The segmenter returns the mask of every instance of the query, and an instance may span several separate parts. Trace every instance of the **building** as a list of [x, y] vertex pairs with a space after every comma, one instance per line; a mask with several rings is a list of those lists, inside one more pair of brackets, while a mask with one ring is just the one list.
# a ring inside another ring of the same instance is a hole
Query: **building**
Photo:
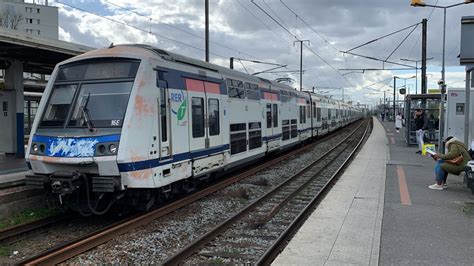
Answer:
[[11, 30], [41, 38], [58, 40], [58, 7], [49, 6], [47, 0], [43, 1], [33, 1], [33, 3], [27, 3], [23, 0], [0, 0], [0, 30]]

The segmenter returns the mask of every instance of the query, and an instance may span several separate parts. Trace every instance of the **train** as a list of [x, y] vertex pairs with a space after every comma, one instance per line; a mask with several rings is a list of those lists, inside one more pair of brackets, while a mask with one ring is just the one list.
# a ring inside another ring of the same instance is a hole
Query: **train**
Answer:
[[145, 210], [178, 192], [195, 190], [198, 184], [212, 179], [226, 171], [257, 160], [271, 153], [278, 152], [327, 134], [363, 117], [363, 110], [347, 103], [305, 91], [299, 91], [287, 85], [170, 52], [148, 45], [116, 45], [91, 51], [59, 63], [55, 68], [46, 87], [33, 124], [25, 157], [32, 174], [26, 176], [26, 185], [44, 190], [83, 215], [104, 215], [114, 204]]

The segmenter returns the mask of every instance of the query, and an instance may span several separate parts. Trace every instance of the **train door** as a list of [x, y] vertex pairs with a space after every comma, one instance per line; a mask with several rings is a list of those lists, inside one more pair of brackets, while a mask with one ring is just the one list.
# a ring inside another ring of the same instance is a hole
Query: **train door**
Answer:
[[206, 121], [207, 119], [206, 127], [207, 139], [206, 148], [221, 146], [223, 143], [223, 136], [221, 128], [222, 107], [220, 89], [220, 84], [212, 82], [204, 82], [204, 86], [206, 98]]
[[157, 100], [158, 101], [159, 129], [159, 155], [160, 159], [167, 158], [171, 156], [171, 145], [170, 122], [170, 113], [169, 96], [169, 92], [168, 85], [166, 81], [161, 79], [157, 79], [157, 85], [159, 88], [159, 96]]
[[190, 138], [190, 150], [193, 151], [211, 148], [214, 147], [221, 146], [223, 142], [222, 135], [222, 127], [221, 123], [222, 111], [222, 106], [220, 92], [220, 85], [217, 83], [192, 79], [186, 78], [186, 86], [190, 100], [191, 113]]

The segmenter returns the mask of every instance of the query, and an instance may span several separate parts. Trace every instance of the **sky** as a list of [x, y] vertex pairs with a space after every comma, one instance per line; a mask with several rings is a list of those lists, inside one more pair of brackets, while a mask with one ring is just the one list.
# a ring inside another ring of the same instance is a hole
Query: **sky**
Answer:
[[[428, 88], [437, 88], [441, 75], [443, 23], [443, 10], [429, 7], [412, 7], [409, 0], [210, 0], [210, 62], [228, 67], [230, 57], [287, 65], [277, 71], [294, 71], [285, 73], [266, 73], [257, 75], [272, 80], [283, 77], [292, 79], [290, 86], [299, 87], [299, 74], [300, 52], [299, 40], [308, 40], [303, 48], [303, 88], [310, 91], [314, 87], [320, 93], [337, 98], [368, 104], [381, 102], [383, 91], [393, 91], [393, 75], [406, 79], [397, 79], [397, 89], [405, 84], [410, 93], [420, 92], [420, 69], [418, 73], [418, 86], [415, 85], [415, 63], [400, 59], [421, 60], [421, 19], [428, 18], [427, 48], [428, 64], [427, 72]], [[115, 44], [137, 43], [148, 44], [182, 55], [204, 60], [204, 0], [181, 0], [169, 1], [159, 0], [137, 1], [113, 0], [50, 0], [48, 4], [59, 7], [59, 35], [62, 40], [100, 48]], [[464, 88], [465, 69], [459, 63], [461, 16], [474, 15], [474, 3], [447, 9], [446, 44], [446, 84], [450, 87]], [[272, 68], [272, 65], [257, 64], [246, 61], [235, 61], [235, 69], [251, 74]], [[391, 33], [395, 34], [350, 51], [358, 54], [411, 66], [410, 70], [393, 70], [407, 67], [368, 59], [343, 52]], [[425, 0], [426, 4], [444, 6], [461, 2], [464, 0]], [[367, 68], [384, 70], [370, 71], [350, 70]]]

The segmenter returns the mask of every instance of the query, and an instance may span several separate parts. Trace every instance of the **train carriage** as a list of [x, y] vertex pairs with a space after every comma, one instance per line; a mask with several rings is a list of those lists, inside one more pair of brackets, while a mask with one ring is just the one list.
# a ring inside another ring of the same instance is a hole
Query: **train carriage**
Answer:
[[286, 85], [143, 45], [118, 45], [89, 52], [58, 64], [55, 69], [47, 86], [32, 128], [26, 159], [34, 174], [27, 176], [26, 181], [28, 185], [49, 190], [60, 197], [61, 201], [72, 202], [73, 207], [84, 214], [103, 214], [115, 203], [127, 205], [150, 207], [156, 199], [166, 197], [182, 189], [193, 189], [198, 181], [205, 180], [225, 170], [262, 157], [269, 153], [295, 145], [314, 137], [321, 136], [342, 126], [345, 110], [349, 109], [347, 122], [354, 121], [361, 116], [357, 108], [307, 92], [299, 92]]

